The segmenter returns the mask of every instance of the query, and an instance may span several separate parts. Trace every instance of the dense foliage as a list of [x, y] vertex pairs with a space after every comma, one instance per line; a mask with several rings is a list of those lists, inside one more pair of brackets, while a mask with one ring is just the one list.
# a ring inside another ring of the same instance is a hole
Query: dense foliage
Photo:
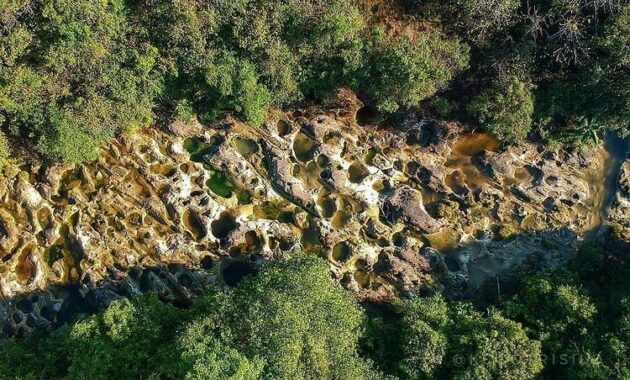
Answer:
[[630, 375], [630, 315], [628, 243], [616, 242], [605, 247], [585, 245], [566, 269], [522, 275], [513, 295], [476, 304], [466, 301], [447, 300], [438, 294], [427, 297], [412, 296], [398, 300], [389, 305], [373, 305], [368, 315], [351, 295], [331, 281], [325, 261], [296, 254], [293, 258], [267, 264], [258, 274], [247, 277], [230, 291], [212, 290], [187, 309], [179, 309], [163, 303], [154, 295], [116, 301], [105, 311], [49, 333], [35, 334], [23, 340], [8, 342], [0, 352], [0, 378], [13, 379], [63, 378], [76, 379], [136, 378], [187, 379], [365, 379], [388, 378], [413, 379], [529, 379], [533, 378], [600, 379], [624, 379]]
[[412, 297], [398, 305], [395, 316], [372, 318], [368, 323], [367, 333], [363, 343], [364, 350], [382, 369], [403, 379], [439, 379], [444, 378], [467, 379], [533, 379], [542, 369], [540, 342], [529, 337], [522, 325], [509, 319], [499, 310], [492, 308], [482, 313], [471, 304], [466, 302], [446, 302], [440, 295], [427, 298]]
[[7, 132], [33, 143], [38, 151], [49, 158], [78, 162], [97, 158], [100, 145], [117, 134], [132, 131], [153, 121], [156, 107], [177, 111], [173, 115], [190, 119], [192, 110], [203, 121], [213, 120], [221, 111], [234, 111], [254, 125], [264, 122], [268, 108], [308, 99], [317, 101], [342, 85], [365, 91], [387, 110], [413, 105], [434, 93], [467, 64], [467, 50], [456, 39], [443, 36], [438, 26], [414, 39], [385, 37], [379, 28], [351, 2], [314, 0], [266, 1], [113, 0], [103, 1], [71, 0], [3, 0], [0, 5], [0, 123]]
[[265, 120], [268, 108], [308, 101], [320, 101], [337, 88], [347, 86], [386, 111], [437, 104], [441, 116], [461, 118], [467, 113], [442, 112], [449, 103], [448, 111], [468, 109], [471, 118], [508, 143], [519, 143], [532, 132], [548, 140], [578, 145], [597, 140], [604, 127], [628, 134], [628, 41], [629, 5], [618, 0], [447, 0], [397, 1], [249, 0], [101, 0], [1, 0], [0, 5], [0, 130], [28, 148], [33, 148], [47, 158], [80, 163], [98, 157], [99, 149], [109, 138], [151, 124], [157, 116], [209, 122], [224, 112], [234, 112], [255, 126]]
[[243, 280], [234, 291], [227, 293], [210, 292], [187, 311], [163, 304], [154, 295], [116, 301], [106, 311], [46, 335], [33, 336], [22, 342], [9, 344], [0, 351], [0, 378], [34, 378], [104, 379], [119, 378], [255, 379], [264, 378], [297, 379], [357, 379], [378, 377], [369, 362], [360, 358], [357, 351], [364, 315], [352, 296], [332, 283], [325, 261], [314, 258], [298, 258], [288, 261], [279, 261], [266, 267], [259, 275]]
[[516, 295], [502, 304], [507, 315], [520, 321], [530, 330], [530, 336], [541, 341], [546, 359], [545, 376], [551, 378], [595, 379], [626, 378], [630, 375], [630, 367], [627, 356], [630, 352], [629, 317], [629, 269], [627, 265], [630, 248], [627, 242], [617, 242], [617, 245], [595, 246], [584, 246], [569, 269], [525, 277]]
[[498, 83], [486, 89], [468, 104], [468, 111], [471, 116], [476, 117], [484, 128], [502, 141], [514, 143], [524, 140], [530, 132], [534, 107], [533, 97], [530, 90], [530, 84], [512, 78], [505, 83]]

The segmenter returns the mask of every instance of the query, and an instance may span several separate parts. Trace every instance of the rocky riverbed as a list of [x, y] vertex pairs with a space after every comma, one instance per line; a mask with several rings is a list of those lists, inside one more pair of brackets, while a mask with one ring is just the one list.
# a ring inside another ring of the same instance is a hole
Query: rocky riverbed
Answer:
[[[327, 107], [275, 112], [264, 125], [257, 129], [230, 119], [209, 128], [196, 123], [175, 123], [163, 128], [151, 128], [111, 143], [99, 161], [84, 166], [23, 164], [21, 174], [0, 181], [0, 315], [3, 336], [24, 335], [34, 328], [64, 322], [72, 313], [102, 308], [117, 297], [153, 290], [170, 302], [185, 302], [212, 283], [230, 286], [268, 260], [281, 257], [296, 249], [327, 258], [335, 278], [364, 301], [386, 301], [400, 292], [432, 292], [447, 287], [457, 295], [520, 265], [557, 266], [574, 253], [582, 236], [602, 224], [601, 210], [611, 190], [603, 187], [609, 156], [602, 147], [588, 152], [546, 151], [534, 145], [504, 148], [488, 135], [472, 132], [464, 126], [425, 118], [413, 112], [387, 119], [364, 105], [351, 93], [342, 91], [337, 101]], [[607, 216], [623, 236], [630, 236], [630, 162], [624, 161]]]

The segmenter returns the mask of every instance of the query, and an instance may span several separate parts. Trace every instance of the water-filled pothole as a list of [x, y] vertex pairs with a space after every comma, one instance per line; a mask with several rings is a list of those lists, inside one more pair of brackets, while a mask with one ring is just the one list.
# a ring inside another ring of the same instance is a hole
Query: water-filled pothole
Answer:
[[352, 253], [352, 251], [350, 245], [346, 242], [339, 242], [333, 246], [332, 253], [332, 257], [335, 261], [339, 262], [343, 262], [347, 261], [350, 257]]
[[285, 136], [291, 133], [292, 132], [292, 128], [290, 124], [283, 120], [279, 120], [277, 123], [277, 130], [279, 135], [281, 136]]
[[200, 138], [189, 138], [185, 140], [183, 145], [185, 150], [190, 154], [191, 160], [195, 162], [203, 162], [203, 158], [207, 155], [213, 153], [216, 149], [217, 146], [223, 143], [224, 139], [222, 136], [217, 135], [213, 135], [208, 143], [203, 142]]
[[369, 284], [369, 275], [366, 271], [362, 270], [358, 270], [354, 272], [353, 276], [355, 280], [360, 286], [366, 288]]
[[365, 156], [365, 163], [368, 165], [373, 165], [374, 159], [375, 158], [377, 154], [377, 150], [373, 148], [369, 148]]
[[253, 214], [255, 217], [260, 219], [275, 220], [281, 223], [286, 223], [290, 224], [295, 222], [295, 213], [292, 209], [290, 204], [284, 203], [263, 202], [256, 205], [255, 204], [253, 210]]
[[351, 164], [348, 170], [349, 178], [350, 182], [355, 183], [360, 183], [369, 175], [369, 171], [368, 170], [363, 164], [359, 163], [355, 163]]
[[206, 186], [215, 194], [224, 198], [230, 198], [235, 190], [235, 187], [225, 173], [208, 168], [209, 178], [206, 182]]
[[259, 148], [257, 143], [251, 139], [236, 137], [233, 141], [235, 147], [238, 152], [245, 157], [246, 157], [254, 153], [258, 152]]
[[346, 226], [351, 221], [352, 217], [352, 213], [340, 209], [340, 210], [336, 211], [331, 221], [331, 225], [335, 228], [342, 228]]
[[372, 188], [376, 191], [380, 193], [388, 192], [392, 189], [392, 185], [388, 179], [382, 179], [374, 182]]
[[337, 205], [335, 199], [329, 195], [320, 197], [318, 204], [320, 208], [322, 217], [327, 219], [332, 217], [337, 210]]
[[456, 272], [460, 270], [460, 265], [458, 261], [454, 258], [450, 256], [444, 256], [444, 262], [446, 265], [449, 271], [454, 272]]
[[237, 228], [237, 224], [235, 218], [228, 212], [223, 212], [218, 219], [211, 223], [211, 229], [212, 235], [218, 239], [223, 239], [227, 237], [230, 232]]
[[445, 182], [448, 187], [456, 194], [461, 195], [467, 195], [467, 189], [465, 185], [465, 177], [463, 173], [459, 170], [455, 170], [455, 171], [445, 177]]
[[462, 194], [465, 192], [464, 183], [471, 189], [479, 188], [481, 185], [491, 183], [490, 179], [483, 175], [473, 163], [472, 157], [484, 151], [489, 151], [493, 152], [498, 150], [499, 146], [498, 140], [485, 133], [470, 133], [461, 136], [459, 140], [454, 144], [451, 155], [445, 164], [448, 168], [457, 169], [453, 173], [446, 178], [447, 185], [457, 194]]
[[33, 247], [30, 245], [23, 249], [18, 258], [18, 261], [15, 270], [16, 277], [18, 281], [21, 285], [26, 285], [32, 281], [35, 275], [35, 266], [34, 266], [31, 258]]
[[301, 131], [296, 134], [296, 135], [293, 141], [293, 150], [297, 159], [303, 162], [307, 162], [313, 159], [313, 155], [317, 147], [317, 142], [311, 138]]
[[191, 232], [195, 240], [199, 240], [203, 239], [206, 235], [206, 229], [198, 215], [194, 211], [190, 210], [186, 210], [183, 215], [182, 221], [187, 230]]

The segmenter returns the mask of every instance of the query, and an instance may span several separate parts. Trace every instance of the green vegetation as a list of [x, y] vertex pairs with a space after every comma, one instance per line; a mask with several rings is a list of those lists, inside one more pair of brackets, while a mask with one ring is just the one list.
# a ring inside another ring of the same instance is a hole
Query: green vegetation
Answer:
[[2, 171], [5, 166], [9, 164], [10, 156], [9, 147], [8, 142], [5, 136], [5, 135], [0, 132], [0, 172]]
[[369, 81], [370, 85], [366, 90], [371, 97], [376, 100], [378, 106], [386, 111], [395, 111], [401, 106], [412, 107], [434, 94], [452, 78], [453, 74], [465, 68], [468, 62], [468, 48], [455, 39], [444, 40], [440, 35], [439, 31], [432, 31], [421, 34], [413, 41], [406, 37], [399, 37], [391, 41], [385, 42], [383, 34], [376, 37], [375, 46], [372, 62], [369, 72]]
[[152, 122], [152, 100], [160, 91], [160, 78], [153, 73], [158, 51], [147, 44], [130, 47], [130, 29], [124, 3], [120, 1], [25, 1], [2, 1], [1, 24], [5, 26], [0, 37], [0, 51], [6, 52], [0, 65], [0, 113], [9, 132], [20, 138], [33, 141], [40, 152], [48, 157], [73, 162], [95, 159], [101, 145], [118, 132], [134, 130]]
[[[436, 379], [445, 378], [468, 379], [490, 379], [494, 378], [517, 379], [525, 379], [534, 378], [542, 369], [540, 342], [528, 337], [524, 328], [519, 324], [507, 318], [497, 309], [490, 309], [484, 313], [476, 310], [471, 303], [457, 302], [447, 303], [441, 296], [437, 295], [429, 298], [411, 298], [398, 305], [396, 318], [388, 321], [377, 318], [370, 321], [365, 345], [367, 353], [374, 357], [377, 364], [403, 379]], [[397, 348], [395, 352], [375, 350], [385, 340], [389, 347]]]
[[352, 296], [331, 282], [326, 263], [318, 258], [298, 258], [287, 261], [278, 261], [267, 266], [258, 276], [244, 279], [234, 291], [227, 293], [211, 292], [196, 302], [192, 308], [183, 310], [162, 304], [155, 295], [114, 302], [106, 311], [60, 329], [49, 335], [35, 335], [21, 342], [11, 342], [0, 351], [0, 378], [26, 379], [30, 378], [107, 379], [111, 378], [242, 379], [276, 378], [287, 379], [358, 379], [379, 377], [369, 362], [358, 357], [358, 345], [364, 314]]
[[539, 137], [568, 144], [585, 144], [596, 140], [605, 128], [628, 134], [628, 42], [629, 6], [617, 1], [430, 0], [401, 3], [356, 1], [290, 0], [195, 1], [181, 0], [62, 0], [4, 0], [0, 1], [0, 130], [48, 159], [79, 162], [97, 159], [101, 145], [121, 133], [129, 133], [154, 122], [156, 109], [173, 120], [210, 122], [228, 111], [257, 126], [265, 120], [268, 108], [322, 100], [344, 85], [358, 92], [364, 100], [390, 112], [402, 108], [427, 106], [443, 117], [462, 117], [456, 111], [467, 107], [474, 119], [506, 143], [519, 143], [533, 129]]
[[471, 116], [477, 117], [481, 125], [490, 133], [502, 141], [512, 143], [520, 142], [526, 138], [531, 128], [534, 105], [533, 97], [530, 90], [531, 85], [513, 78], [509, 82], [496, 84], [486, 89], [469, 103], [468, 111]]
[[125, 378], [196, 379], [369, 379], [386, 378], [415, 379], [530, 379], [534, 378], [599, 379], [625, 379], [630, 373], [627, 356], [630, 352], [630, 318], [628, 254], [627, 243], [615, 242], [608, 247], [584, 246], [567, 269], [524, 275], [517, 284], [513, 294], [502, 298], [486, 297], [483, 303], [447, 300], [438, 294], [427, 297], [413, 296], [370, 307], [368, 315], [351, 295], [330, 280], [328, 265], [323, 260], [295, 253], [293, 258], [271, 262], [255, 275], [248, 276], [232, 290], [212, 289], [185, 310], [164, 304], [151, 294], [116, 301], [105, 311], [49, 333], [40, 332], [23, 340], [8, 342], [0, 352], [0, 378], [12, 379], [65, 378], [72, 379], [121, 377]]

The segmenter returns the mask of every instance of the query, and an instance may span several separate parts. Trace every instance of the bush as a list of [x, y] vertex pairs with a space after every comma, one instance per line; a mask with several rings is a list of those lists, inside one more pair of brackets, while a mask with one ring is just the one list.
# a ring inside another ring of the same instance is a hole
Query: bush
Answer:
[[178, 339], [177, 344], [180, 354], [178, 359], [177, 372], [179, 377], [189, 380], [220, 379], [240, 380], [259, 379], [263, 376], [264, 361], [258, 355], [251, 360], [220, 339], [216, 338], [217, 330], [220, 326], [211, 317], [201, 320], [191, 322]]
[[365, 88], [368, 95], [373, 98], [381, 109], [390, 112], [396, 111], [400, 107], [408, 107], [417, 106], [423, 100], [431, 96], [451, 79], [455, 73], [464, 69], [468, 62], [468, 49], [456, 39], [442, 37], [439, 31], [428, 31], [417, 36], [417, 40], [412, 41], [407, 37], [401, 36], [392, 41], [387, 41], [383, 35], [375, 37], [373, 55], [370, 64], [369, 78], [363, 82], [372, 84]]
[[468, 113], [479, 121], [483, 128], [501, 141], [508, 143], [519, 143], [527, 137], [531, 129], [534, 106], [534, 99], [531, 92], [531, 84], [513, 77], [508, 83], [496, 83], [471, 100], [467, 108]]
[[5, 135], [1, 132], [0, 133], [0, 173], [4, 167], [9, 163], [10, 157], [10, 153], [9, 149], [8, 142]]
[[178, 101], [176, 105], [174, 110], [173, 115], [174, 120], [187, 123], [193, 121], [196, 117], [192, 102], [187, 99], [183, 99]]
[[413, 299], [407, 302], [404, 309], [401, 332], [402, 342], [402, 359], [400, 365], [402, 371], [409, 379], [418, 379], [434, 377], [445, 361], [446, 351], [448, 347], [448, 337], [445, 333], [446, 325], [450, 322], [448, 306], [440, 296], [427, 299]]
[[629, 66], [627, 58], [630, 42], [627, 31], [630, 24], [630, 6], [626, 6], [622, 12], [609, 20], [602, 35], [594, 40], [591, 47], [596, 53], [591, 61], [573, 72], [554, 77], [541, 83], [536, 95], [537, 102], [535, 119], [548, 138], [553, 141], [559, 141], [565, 144], [579, 146], [596, 144], [606, 129], [613, 130], [624, 136], [630, 134], [630, 115], [628, 111], [630, 107], [630, 80], [628, 74]]
[[11, 28], [0, 37], [0, 50], [10, 51], [9, 57], [0, 68], [0, 112], [4, 114], [11, 130], [18, 130], [22, 139], [35, 139], [37, 149], [48, 158], [79, 162], [96, 158], [98, 148], [118, 131], [133, 130], [152, 121], [153, 98], [160, 88], [159, 79], [153, 75], [154, 50], [128, 44], [130, 31], [124, 4], [119, 0], [105, 1], [68, 0], [60, 1], [41, 0], [30, 6], [25, 3], [15, 11]]

